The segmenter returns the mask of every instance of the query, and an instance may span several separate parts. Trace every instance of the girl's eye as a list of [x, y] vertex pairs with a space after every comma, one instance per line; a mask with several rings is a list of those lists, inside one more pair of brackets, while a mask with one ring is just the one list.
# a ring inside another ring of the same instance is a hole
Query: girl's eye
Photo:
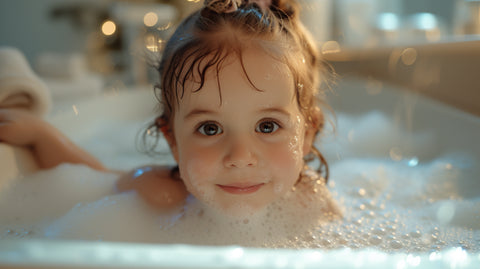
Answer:
[[217, 135], [222, 133], [223, 131], [220, 126], [217, 125], [219, 124], [207, 122], [203, 124], [197, 129], [202, 135], [211, 136]]
[[276, 123], [273, 121], [266, 121], [259, 123], [256, 128], [256, 132], [263, 133], [272, 133], [278, 130], [280, 126]]

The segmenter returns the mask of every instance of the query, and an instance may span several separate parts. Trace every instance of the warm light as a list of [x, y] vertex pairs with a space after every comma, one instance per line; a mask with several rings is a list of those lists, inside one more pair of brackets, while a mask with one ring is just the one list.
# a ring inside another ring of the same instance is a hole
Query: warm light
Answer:
[[145, 14], [143, 19], [144, 23], [147, 27], [151, 27], [156, 25], [158, 21], [158, 17], [156, 13], [152, 12], [149, 12]]
[[106, 20], [102, 25], [101, 29], [103, 34], [107, 36], [110, 36], [114, 34], [116, 30], [116, 26], [114, 22], [110, 20]]
[[161, 26], [157, 28], [157, 30], [162, 31], [169, 29], [173, 24], [171, 23], [173, 22], [169, 22], [165, 25]]
[[145, 39], [145, 45], [147, 49], [153, 52], [158, 52], [159, 50], [158, 42], [156, 40], [155, 36], [150, 34], [148, 35], [146, 35], [144, 41]]
[[322, 54], [326, 54], [337, 53], [341, 51], [339, 43], [336, 41], [328, 41], [323, 44], [321, 49], [322, 53]]

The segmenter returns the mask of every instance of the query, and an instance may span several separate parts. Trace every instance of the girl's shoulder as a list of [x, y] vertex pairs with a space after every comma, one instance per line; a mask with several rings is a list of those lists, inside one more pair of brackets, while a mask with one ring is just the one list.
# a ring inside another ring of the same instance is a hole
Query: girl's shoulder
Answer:
[[341, 218], [342, 214], [340, 209], [332, 194], [328, 188], [325, 178], [318, 174], [318, 172], [308, 167], [306, 167], [302, 172], [298, 183], [295, 185], [294, 190], [298, 195], [298, 201], [302, 205], [311, 209], [317, 210], [325, 215], [330, 220]]
[[116, 182], [116, 188], [118, 192], [132, 191], [136, 191], [141, 198], [148, 204], [154, 208], [163, 211], [176, 208], [184, 203], [188, 193], [182, 180], [179, 179], [177, 169], [168, 166], [150, 165], [139, 167], [121, 175]]

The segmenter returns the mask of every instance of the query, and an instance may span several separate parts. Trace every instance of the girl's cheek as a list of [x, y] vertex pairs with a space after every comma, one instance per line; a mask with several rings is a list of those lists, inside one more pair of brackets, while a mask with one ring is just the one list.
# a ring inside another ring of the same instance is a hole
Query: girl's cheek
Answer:
[[300, 127], [285, 136], [282, 142], [277, 144], [272, 147], [272, 152], [271, 157], [277, 159], [280, 165], [288, 165], [289, 168], [293, 166], [298, 167], [303, 167], [303, 146], [304, 138], [302, 135], [303, 130]]
[[200, 186], [212, 180], [215, 177], [213, 177], [216, 165], [218, 153], [212, 150], [201, 148], [190, 147], [188, 151], [184, 152], [181, 165], [185, 179], [191, 183]]
[[279, 171], [284, 171], [284, 173], [288, 172], [288, 174], [296, 173], [299, 168], [303, 167], [303, 160], [302, 149], [295, 145], [293, 145], [299, 143], [296, 141], [292, 141], [289, 143], [283, 143], [282, 145], [274, 146], [270, 152], [268, 157], [270, 165], [276, 166]]
[[303, 165], [303, 160], [298, 160], [298, 157], [294, 156], [290, 147], [284, 145], [281, 151], [278, 146], [276, 150], [272, 150], [272, 154], [268, 157], [270, 160], [271, 169], [275, 175], [274, 177], [276, 180], [274, 181], [273, 190], [277, 195], [281, 195], [293, 187], [299, 176]]

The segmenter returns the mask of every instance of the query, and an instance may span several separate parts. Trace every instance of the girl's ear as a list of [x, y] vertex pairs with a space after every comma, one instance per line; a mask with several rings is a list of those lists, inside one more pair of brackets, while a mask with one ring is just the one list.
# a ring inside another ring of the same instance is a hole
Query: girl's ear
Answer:
[[314, 142], [316, 137], [316, 135], [323, 125], [323, 117], [320, 108], [316, 108], [311, 111], [309, 118], [306, 121], [305, 138], [304, 136], [303, 152], [304, 156], [308, 155], [311, 151]]
[[178, 164], [178, 151], [175, 138], [174, 136], [173, 129], [169, 123], [163, 118], [165, 117], [158, 117], [156, 120], [156, 125], [160, 129], [168, 144], [174, 158], [177, 162]]

